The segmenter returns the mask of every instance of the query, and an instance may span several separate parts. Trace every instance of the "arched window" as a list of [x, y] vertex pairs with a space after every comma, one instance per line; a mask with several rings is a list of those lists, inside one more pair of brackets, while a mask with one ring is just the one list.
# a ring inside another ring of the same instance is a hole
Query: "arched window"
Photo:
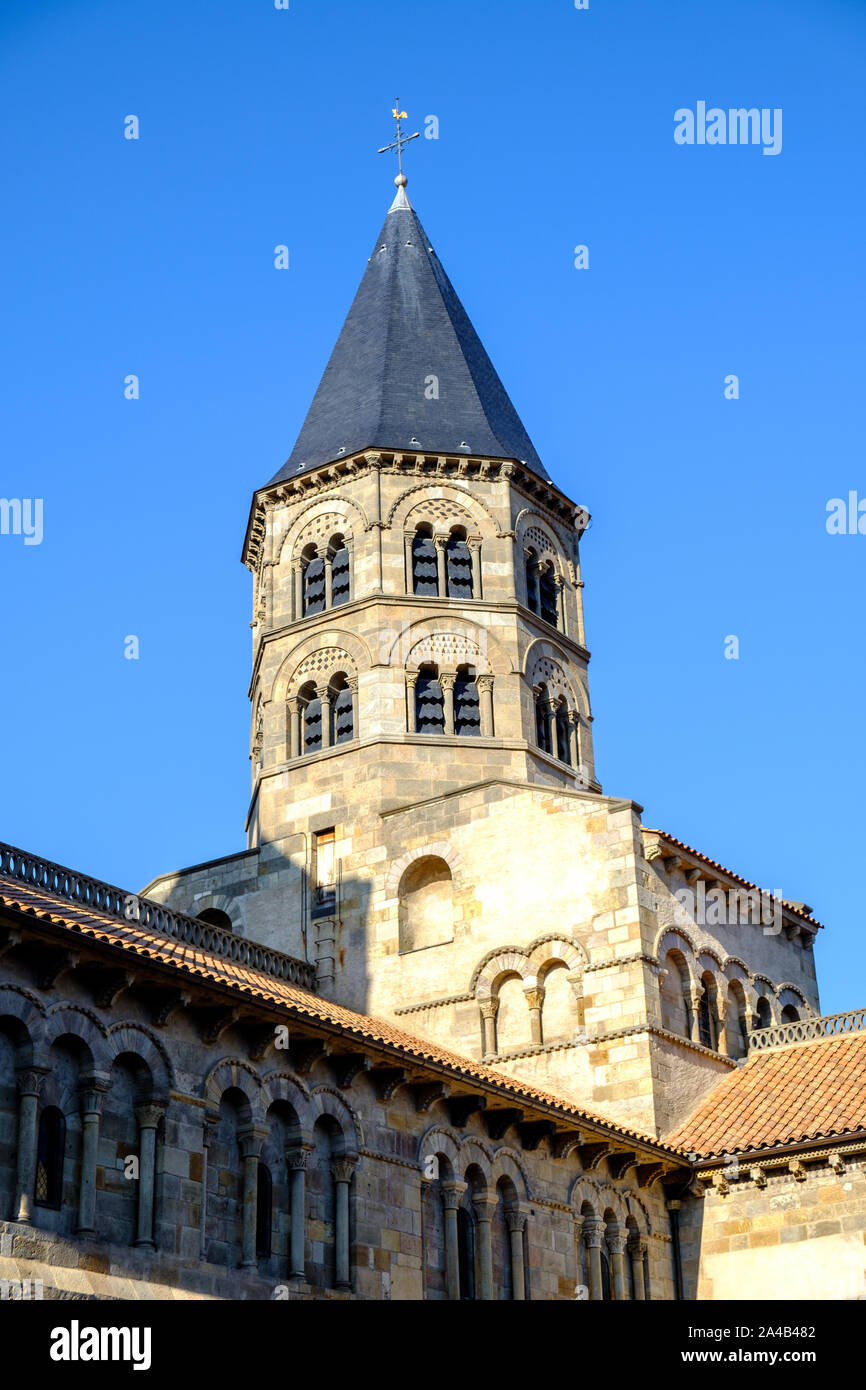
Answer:
[[536, 738], [537, 745], [543, 752], [552, 753], [552, 740], [550, 698], [548, 688], [543, 682], [536, 690], [535, 696]]
[[42, 1110], [39, 1123], [35, 1188], [35, 1205], [59, 1210], [62, 1204], [63, 1170], [66, 1128], [64, 1116], [58, 1107], [48, 1106]]
[[602, 1299], [605, 1301], [612, 1301], [612, 1285], [610, 1271], [610, 1261], [608, 1251], [604, 1243], [600, 1250], [600, 1258], [602, 1282]]
[[299, 695], [301, 711], [301, 755], [319, 752], [322, 747], [322, 703], [313, 684], [309, 683], [301, 691]]
[[460, 1296], [461, 1301], [472, 1301], [476, 1299], [475, 1286], [475, 1255], [474, 1224], [467, 1210], [461, 1207], [457, 1212], [458, 1257]]
[[416, 729], [419, 734], [445, 734], [444, 697], [435, 666], [421, 668], [415, 687], [416, 709]]
[[454, 699], [455, 733], [460, 736], [479, 736], [481, 732], [480, 699], [473, 668], [465, 665], [458, 669], [454, 687]]
[[331, 745], [334, 746], [352, 741], [354, 737], [353, 695], [344, 674], [336, 675], [331, 684]]
[[310, 546], [306, 549], [302, 558], [303, 584], [303, 613], [305, 617], [322, 611], [325, 607], [325, 562], [318, 555], [314, 547]]
[[258, 1164], [257, 1179], [256, 1255], [267, 1259], [271, 1253], [271, 1238], [273, 1195], [273, 1186], [271, 1174], [267, 1165], [260, 1161]]
[[783, 1007], [781, 1014], [781, 1019], [782, 1023], [792, 1023], [800, 1021], [800, 1011], [794, 1006], [789, 1004]]
[[572, 765], [571, 752], [571, 736], [569, 712], [566, 702], [562, 700], [557, 708], [555, 716], [556, 744], [556, 755], [559, 760], [570, 766]]
[[230, 932], [233, 930], [231, 918], [227, 913], [219, 909], [213, 908], [208, 908], [197, 915], [197, 920]]
[[541, 571], [539, 582], [540, 615], [543, 620], [555, 627], [559, 626], [559, 616], [558, 593], [555, 572], [552, 563], [547, 563]]
[[331, 589], [332, 595], [331, 606], [336, 607], [348, 602], [351, 596], [350, 591], [350, 557], [349, 550], [342, 536], [337, 536], [332, 540], [330, 549], [332, 572], [332, 582]]
[[459, 599], [469, 599], [473, 598], [472, 563], [471, 553], [467, 543], [465, 529], [456, 527], [451, 530], [446, 549], [447, 579], [447, 597]]
[[433, 855], [416, 859], [403, 874], [399, 889], [398, 934], [400, 951], [409, 951], [453, 941], [454, 928], [453, 887], [451, 871], [446, 861]]
[[535, 550], [531, 548], [526, 551], [525, 568], [527, 599], [527, 605], [532, 612], [540, 614], [539, 574], [539, 563], [538, 556]]
[[711, 1009], [709, 995], [704, 987], [698, 1006], [698, 1022], [699, 1040], [706, 1048], [714, 1048]]
[[763, 996], [758, 998], [756, 1006], [756, 1018], [755, 1027], [760, 1029], [772, 1026], [772, 1015], [769, 1001]]
[[417, 529], [412, 544], [412, 578], [413, 594], [421, 596], [438, 596], [438, 568], [436, 547], [432, 538], [432, 529], [429, 525], [421, 524]]

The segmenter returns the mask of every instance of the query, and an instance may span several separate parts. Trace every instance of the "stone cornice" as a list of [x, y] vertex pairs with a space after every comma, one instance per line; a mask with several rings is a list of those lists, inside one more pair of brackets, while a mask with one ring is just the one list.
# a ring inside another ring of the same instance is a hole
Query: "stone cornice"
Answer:
[[241, 560], [253, 572], [259, 563], [261, 547], [265, 532], [264, 510], [275, 505], [318, 495], [334, 488], [363, 472], [379, 469], [384, 473], [427, 478], [433, 483], [447, 480], [508, 481], [539, 510], [544, 509], [552, 519], [581, 535], [590, 521], [588, 512], [573, 502], [552, 483], [540, 477], [516, 460], [489, 459], [478, 456], [415, 454], [376, 449], [368, 449], [277, 483], [268, 484], [253, 494]]

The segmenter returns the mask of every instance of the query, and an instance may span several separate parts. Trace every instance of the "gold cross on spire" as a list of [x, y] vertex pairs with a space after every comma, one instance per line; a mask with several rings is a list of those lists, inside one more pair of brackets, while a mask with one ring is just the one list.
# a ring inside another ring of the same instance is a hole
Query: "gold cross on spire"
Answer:
[[406, 144], [420, 136], [420, 131], [408, 136], [402, 133], [401, 121], [407, 119], [407, 112], [401, 109], [399, 98], [396, 98], [392, 114], [396, 122], [397, 137], [395, 141], [379, 149], [379, 153], [388, 152], [396, 149], [398, 154], [398, 176], [395, 182], [400, 186], [405, 186], [407, 181], [403, 172], [402, 161], [402, 148]]

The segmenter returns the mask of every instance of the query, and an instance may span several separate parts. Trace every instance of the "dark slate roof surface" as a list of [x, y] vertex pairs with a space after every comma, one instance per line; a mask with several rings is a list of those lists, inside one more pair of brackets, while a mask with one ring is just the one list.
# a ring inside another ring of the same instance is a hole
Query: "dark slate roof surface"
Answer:
[[[291, 456], [271, 482], [281, 481], [367, 448], [469, 455], [520, 460], [545, 480], [549, 477], [418, 218], [401, 189], [386, 219]], [[433, 374], [439, 379], [439, 399], [425, 397], [425, 380]]]

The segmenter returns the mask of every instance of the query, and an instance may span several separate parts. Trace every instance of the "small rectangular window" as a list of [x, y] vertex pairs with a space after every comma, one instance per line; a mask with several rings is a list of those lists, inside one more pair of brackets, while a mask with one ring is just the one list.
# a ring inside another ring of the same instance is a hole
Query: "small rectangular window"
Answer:
[[333, 912], [336, 906], [336, 877], [335, 832], [333, 828], [315, 834], [314, 839], [315, 854], [314, 873], [314, 915], [327, 915]]

